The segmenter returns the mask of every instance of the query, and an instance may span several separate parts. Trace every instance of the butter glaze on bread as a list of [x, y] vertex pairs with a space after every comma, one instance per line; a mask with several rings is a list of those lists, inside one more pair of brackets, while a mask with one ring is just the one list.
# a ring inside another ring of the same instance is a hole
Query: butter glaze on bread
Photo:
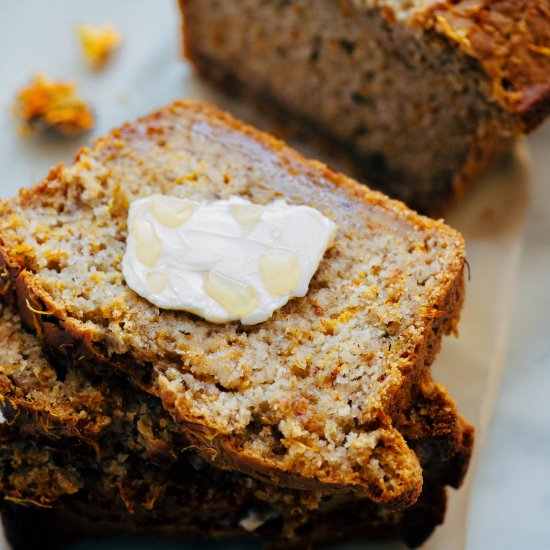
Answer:
[[351, 157], [364, 179], [423, 213], [440, 213], [459, 197], [496, 159], [508, 150], [516, 137], [535, 128], [550, 114], [550, 10], [547, 0], [459, 0], [450, 2], [415, 0], [181, 0], [185, 54], [203, 75], [276, 112], [284, 126], [298, 127], [328, 138], [333, 150]]
[[[423, 484], [419, 461], [393, 423], [407, 406], [437, 353], [442, 335], [454, 329], [463, 299], [464, 244], [459, 234], [438, 221], [425, 218], [320, 164], [306, 159], [276, 140], [203, 103], [184, 100], [101, 137], [91, 149], [82, 149], [72, 167], [57, 166], [38, 187], [22, 191], [16, 199], [0, 202], [0, 252], [5, 293], [12, 296], [26, 325], [37, 330], [52, 352], [120, 370], [144, 390], [158, 395], [204, 458], [224, 468], [241, 471], [283, 486], [337, 492], [355, 491], [380, 503], [404, 508], [416, 500]], [[218, 326], [182, 312], [161, 311], [132, 292], [123, 281], [120, 266], [125, 244], [127, 206], [131, 200], [155, 193], [206, 200], [239, 195], [261, 204], [283, 197], [291, 203], [312, 205], [339, 225], [334, 245], [324, 257], [305, 297], [293, 300], [266, 322], [249, 328], [234, 322]]]

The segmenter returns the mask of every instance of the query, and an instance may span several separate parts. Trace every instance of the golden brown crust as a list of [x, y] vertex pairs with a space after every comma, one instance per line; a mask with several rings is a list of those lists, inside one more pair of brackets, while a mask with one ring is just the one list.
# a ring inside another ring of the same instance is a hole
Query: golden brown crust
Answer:
[[414, 14], [414, 23], [426, 29], [432, 29], [460, 47], [465, 53], [478, 61], [493, 83], [493, 95], [507, 109], [518, 116], [523, 132], [531, 131], [550, 114], [550, 8], [546, 0], [472, 0], [444, 1], [432, 0], [425, 9]]

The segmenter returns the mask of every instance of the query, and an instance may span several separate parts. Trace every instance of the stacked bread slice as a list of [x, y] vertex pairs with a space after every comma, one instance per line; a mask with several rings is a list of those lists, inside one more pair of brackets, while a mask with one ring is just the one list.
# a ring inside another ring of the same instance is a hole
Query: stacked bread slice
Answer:
[[[463, 421], [445, 390], [431, 381], [430, 368], [444, 335], [455, 328], [463, 298], [464, 247], [460, 236], [441, 222], [427, 219], [316, 162], [308, 161], [278, 141], [242, 124], [214, 108], [198, 102], [184, 100], [119, 129], [80, 152], [72, 167], [57, 166], [40, 185], [0, 204], [0, 272], [5, 305], [1, 317], [0, 404], [4, 420], [1, 429], [1, 492], [7, 502], [52, 509], [88, 528], [168, 537], [238, 537], [251, 535], [288, 545], [290, 541], [300, 545], [370, 535], [399, 535], [413, 545], [423, 541], [444, 516], [446, 485], [460, 485], [472, 447], [472, 428]], [[127, 233], [127, 208], [133, 200], [157, 193], [206, 201], [237, 195], [262, 205], [278, 198], [316, 208], [339, 225], [334, 244], [324, 257], [305, 297], [293, 300], [260, 325], [212, 324], [188, 313], [157, 309], [126, 286], [120, 267]]]

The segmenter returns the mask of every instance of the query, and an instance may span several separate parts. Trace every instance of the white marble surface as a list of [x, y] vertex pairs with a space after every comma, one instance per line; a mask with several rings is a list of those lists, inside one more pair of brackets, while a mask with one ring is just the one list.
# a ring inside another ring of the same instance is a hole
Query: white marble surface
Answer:
[[[181, 95], [219, 98], [209, 88], [191, 77], [178, 55], [178, 25], [172, 0], [93, 0], [56, 0], [52, 2], [37, 0], [14, 0], [0, 3], [0, 51], [4, 52], [0, 65], [0, 196], [13, 195], [19, 187], [38, 181], [53, 162], [70, 160], [74, 153], [90, 136], [70, 142], [54, 141], [37, 138], [20, 140], [7, 112], [15, 89], [27, 81], [34, 71], [41, 70], [52, 76], [75, 79], [80, 82], [82, 94], [92, 99], [98, 115], [98, 123], [93, 135], [106, 132], [113, 126], [142, 114]], [[486, 447], [479, 457], [479, 468], [475, 475], [470, 517], [466, 531], [468, 550], [532, 548], [550, 548], [550, 476], [547, 466], [550, 455], [550, 258], [550, 154], [550, 126], [530, 138], [535, 174], [518, 284], [505, 289], [503, 300], [514, 299], [506, 365], [494, 419]], [[111, 18], [126, 36], [126, 42], [112, 68], [93, 76], [82, 63], [75, 45], [72, 25], [80, 21], [100, 23]], [[458, 546], [444, 541], [434, 544], [437, 549]], [[518, 209], [513, 204], [509, 211], [517, 213]], [[488, 244], [487, 253], [495, 253]]]
[[532, 193], [509, 334], [508, 354], [500, 391], [487, 443], [475, 478], [470, 514], [467, 549], [472, 550], [484, 550], [488, 549], [511, 550], [520, 549], [541, 550], [550, 548], [550, 126], [547, 125], [529, 138], [534, 170]]

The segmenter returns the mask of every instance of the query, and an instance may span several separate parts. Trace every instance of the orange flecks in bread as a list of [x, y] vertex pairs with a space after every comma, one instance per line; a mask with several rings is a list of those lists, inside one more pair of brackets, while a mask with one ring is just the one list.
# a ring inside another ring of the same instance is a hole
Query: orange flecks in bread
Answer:
[[99, 283], [105, 280], [106, 275], [105, 272], [99, 271], [101, 272], [94, 272], [90, 274], [88, 278], [93, 282], [95, 283]]
[[29, 86], [23, 87], [17, 95], [14, 107], [15, 114], [24, 121], [23, 131], [28, 131], [38, 127], [54, 128], [64, 135], [71, 136], [79, 134], [93, 127], [94, 123], [94, 117], [87, 103], [76, 94], [76, 83], [50, 80], [41, 74], [37, 74]]
[[78, 25], [76, 31], [81, 44], [82, 50], [89, 65], [94, 69], [101, 69], [112, 56], [121, 43], [122, 37], [112, 24], [106, 24], [101, 27], [95, 26], [88, 24]]
[[369, 287], [363, 291], [363, 295], [366, 299], [371, 300], [376, 299], [379, 294], [379, 290], [378, 285], [374, 284]]
[[469, 39], [467, 38], [465, 29], [453, 29], [447, 19], [443, 16], [437, 15], [436, 18], [437, 21], [442, 28], [444, 33], [451, 39], [462, 45], [468, 52], [471, 48], [471, 44]]
[[527, 47], [531, 50], [542, 55], [549, 56], [550, 56], [550, 47], [541, 46], [533, 44], [531, 44]]
[[50, 502], [43, 502], [27, 498], [20, 498], [9, 496], [4, 496], [4, 500], [23, 506], [27, 506], [31, 505], [40, 508], [52, 508], [53, 506]]
[[22, 243], [18, 245], [14, 248], [16, 249], [18, 254], [23, 255], [34, 252], [34, 247], [30, 245], [25, 243]]
[[359, 308], [354, 306], [350, 306], [352, 307], [347, 308], [342, 312], [335, 318], [328, 321], [321, 320], [321, 324], [323, 325], [324, 331], [325, 334], [334, 335], [334, 329], [339, 325], [348, 322], [355, 314]]
[[366, 276], [367, 275], [365, 271], [360, 271], [352, 284], [356, 286], [360, 285], [362, 283]]
[[28, 222], [20, 217], [16, 215], [11, 215], [6, 223], [12, 228], [25, 227], [28, 225]]
[[421, 317], [426, 318], [437, 318], [445, 316], [446, 312], [437, 309], [431, 308], [421, 308]]
[[177, 184], [181, 184], [189, 181], [193, 182], [197, 181], [198, 177], [198, 175], [196, 171], [192, 171], [179, 177], [176, 181], [175, 183]]
[[37, 309], [31, 305], [29, 299], [26, 299], [26, 305], [29, 310], [38, 315], [51, 315], [55, 312], [52, 310], [45, 311]]

